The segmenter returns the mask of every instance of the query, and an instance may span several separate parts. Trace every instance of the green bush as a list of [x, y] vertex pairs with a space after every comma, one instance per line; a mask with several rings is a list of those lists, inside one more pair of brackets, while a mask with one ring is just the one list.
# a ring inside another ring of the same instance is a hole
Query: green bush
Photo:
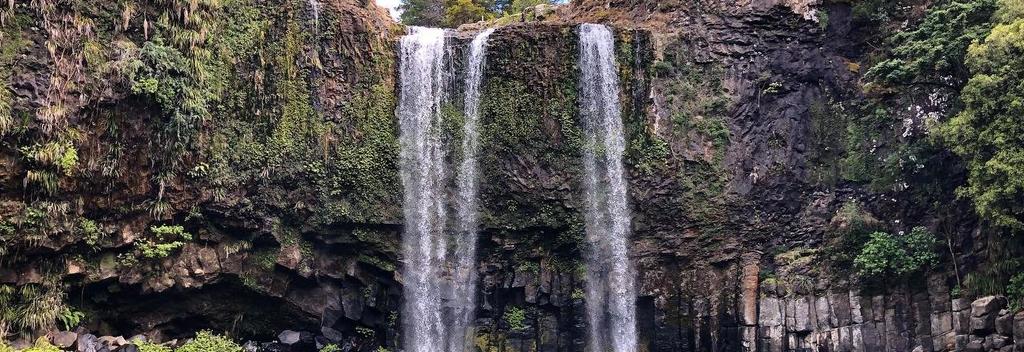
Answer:
[[1024, 309], [1024, 273], [1018, 273], [1011, 278], [1008, 286], [1007, 287], [1007, 295], [1009, 299], [1011, 308], [1014, 310], [1019, 310]]
[[503, 316], [504, 320], [510, 329], [514, 331], [520, 331], [526, 329], [526, 313], [524, 309], [512, 306], [508, 307]]
[[35, 344], [31, 347], [22, 351], [23, 352], [62, 352], [60, 348], [51, 344], [45, 337], [39, 337], [35, 342]]
[[140, 352], [172, 352], [172, 349], [170, 347], [150, 342], [144, 341], [133, 341], [133, 344], [137, 346]]
[[935, 242], [934, 236], [923, 227], [916, 227], [908, 234], [894, 235], [883, 232], [872, 233], [868, 241], [854, 260], [855, 269], [860, 277], [871, 280], [900, 279], [927, 269], [936, 264], [938, 258], [934, 250]]
[[168, 257], [171, 253], [185, 245], [186, 241], [190, 241], [193, 237], [190, 233], [186, 232], [182, 226], [178, 225], [162, 225], [150, 227], [150, 231], [154, 234], [154, 239], [144, 239], [138, 242], [136, 246], [139, 250], [139, 254], [144, 258], [149, 259], [159, 259]]
[[851, 201], [843, 205], [832, 220], [829, 228], [826, 232], [826, 239], [828, 244], [825, 248], [826, 253], [834, 265], [838, 268], [847, 269], [851, 267], [856, 256], [870, 239], [871, 234], [882, 229], [882, 224], [868, 212], [863, 210], [859, 204]]
[[176, 352], [242, 352], [243, 348], [230, 339], [224, 336], [214, 334], [208, 331], [202, 331], [197, 334], [196, 338], [191, 340], [177, 349]]

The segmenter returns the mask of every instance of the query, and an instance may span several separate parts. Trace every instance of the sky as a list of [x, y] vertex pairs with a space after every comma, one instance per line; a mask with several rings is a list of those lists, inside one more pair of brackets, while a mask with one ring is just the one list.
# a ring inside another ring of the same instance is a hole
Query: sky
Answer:
[[392, 17], [397, 18], [399, 14], [397, 8], [400, 4], [400, 0], [376, 0], [376, 3], [380, 6], [388, 9], [391, 13]]

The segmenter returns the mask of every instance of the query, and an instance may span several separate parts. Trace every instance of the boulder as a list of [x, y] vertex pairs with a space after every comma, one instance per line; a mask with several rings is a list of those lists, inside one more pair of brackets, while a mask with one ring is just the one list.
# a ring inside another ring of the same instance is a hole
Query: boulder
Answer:
[[261, 351], [259, 344], [253, 341], [246, 341], [242, 346], [243, 351], [246, 352], [257, 352]]
[[337, 343], [343, 340], [343, 334], [339, 331], [335, 329], [328, 327], [322, 327], [321, 332], [324, 337], [332, 343]]
[[1016, 350], [1020, 352], [1024, 352], [1024, 311], [1020, 311], [1015, 314], [1013, 320], [1013, 336], [1017, 346]]
[[1007, 306], [1007, 299], [1003, 296], [988, 296], [975, 300], [971, 305], [971, 317], [980, 317], [988, 315], [994, 315]]
[[115, 351], [116, 352], [139, 352], [139, 348], [134, 344], [130, 343], [118, 347]]
[[290, 349], [299, 350], [311, 349], [314, 344], [314, 337], [311, 333], [304, 331], [285, 330], [278, 335], [278, 341], [283, 345], [290, 347]]
[[962, 351], [969, 352], [984, 352], [984, 345], [983, 347], [984, 340], [979, 337], [973, 336], [969, 342], [966, 345]]
[[116, 339], [115, 337], [111, 336], [102, 336], [96, 339], [99, 345], [110, 347], [115, 347]]
[[89, 334], [81, 334], [77, 337], [76, 348], [76, 352], [96, 352], [99, 344], [98, 339], [95, 335]]
[[259, 351], [264, 352], [287, 352], [291, 351], [291, 347], [287, 345], [280, 343], [264, 343]]
[[60, 331], [49, 334], [49, 339], [52, 344], [63, 349], [67, 349], [74, 346], [78, 339], [78, 334], [73, 332], [67, 331]]
[[1008, 310], [1004, 309], [999, 312], [999, 314], [995, 321], [995, 329], [998, 334], [1004, 336], [1013, 336], [1013, 316]]
[[973, 335], [983, 336], [987, 335], [995, 329], [995, 321], [996, 317], [993, 313], [993, 315], [985, 315], [978, 317], [970, 317], [970, 330]]
[[1010, 341], [1008, 337], [1000, 335], [991, 335], [985, 340], [991, 339], [991, 343], [988, 347], [991, 349], [1000, 349], [1010, 344]]

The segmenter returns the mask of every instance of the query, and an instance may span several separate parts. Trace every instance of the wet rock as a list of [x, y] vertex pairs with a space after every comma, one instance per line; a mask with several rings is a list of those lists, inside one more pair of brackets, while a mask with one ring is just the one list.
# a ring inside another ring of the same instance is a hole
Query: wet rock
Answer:
[[121, 346], [116, 349], [115, 352], [139, 352], [139, 348], [134, 344], [129, 343]]
[[261, 351], [261, 349], [258, 343], [253, 341], [246, 341], [242, 346], [242, 350], [245, 352], [257, 352]]
[[1015, 314], [1013, 320], [1013, 336], [1018, 346], [1024, 347], [1024, 311], [1020, 311]]
[[[990, 349], [1000, 349], [1008, 345], [1009, 345], [1010, 341], [1008, 337], [999, 335], [991, 335], [986, 338], [987, 344]], [[990, 339], [990, 343], [988, 342]]]
[[328, 340], [333, 343], [336, 343], [342, 341], [344, 336], [341, 332], [335, 329], [328, 327], [321, 327], [321, 334]]
[[50, 334], [49, 339], [52, 344], [63, 349], [67, 349], [73, 347], [78, 339], [78, 334], [74, 332], [66, 331], [58, 331]]
[[1004, 309], [999, 312], [999, 313], [995, 321], [995, 329], [997, 333], [1003, 336], [1013, 336], [1013, 317], [1008, 310]]
[[285, 330], [278, 335], [278, 341], [282, 344], [288, 346], [293, 349], [299, 349], [297, 350], [312, 348], [314, 344], [314, 335], [305, 331], [301, 331]]
[[984, 352], [984, 340], [980, 337], [972, 336], [967, 344], [965, 345], [963, 350], [966, 352]]
[[77, 337], [76, 348], [76, 352], [97, 352], [98, 339], [95, 335], [89, 334], [82, 334]]
[[1001, 296], [988, 296], [976, 300], [971, 303], [971, 317], [980, 317], [988, 315], [994, 315], [1002, 309], [1006, 307], [1007, 301], [1005, 297]]

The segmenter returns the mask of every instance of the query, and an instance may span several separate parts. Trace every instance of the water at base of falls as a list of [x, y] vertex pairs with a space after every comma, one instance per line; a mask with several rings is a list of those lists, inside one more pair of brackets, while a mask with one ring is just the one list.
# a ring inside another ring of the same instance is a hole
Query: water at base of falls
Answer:
[[586, 305], [589, 326], [588, 350], [594, 352], [633, 352], [637, 350], [635, 273], [629, 258], [629, 243], [631, 216], [627, 201], [627, 189], [622, 158], [625, 146], [620, 108], [617, 68], [615, 63], [614, 36], [609, 28], [603, 25], [585, 24], [579, 28], [580, 106], [585, 134], [584, 161], [585, 219], [588, 245], [587, 262]]
[[447, 152], [441, 136], [441, 105], [447, 100], [445, 83], [449, 73], [446, 64], [445, 30], [413, 27], [400, 41], [400, 71], [401, 89], [397, 114], [400, 126], [401, 162], [400, 174], [404, 188], [403, 213], [404, 217], [403, 252], [404, 303], [402, 316], [404, 348], [405, 352], [461, 352], [469, 350], [475, 308], [476, 286], [477, 196], [478, 190], [476, 154], [478, 146], [477, 125], [485, 43], [492, 30], [483, 32], [471, 43], [466, 76], [465, 117], [462, 160], [456, 179], [456, 189], [454, 226], [448, 227], [448, 193], [446, 189], [449, 179], [445, 162]]

